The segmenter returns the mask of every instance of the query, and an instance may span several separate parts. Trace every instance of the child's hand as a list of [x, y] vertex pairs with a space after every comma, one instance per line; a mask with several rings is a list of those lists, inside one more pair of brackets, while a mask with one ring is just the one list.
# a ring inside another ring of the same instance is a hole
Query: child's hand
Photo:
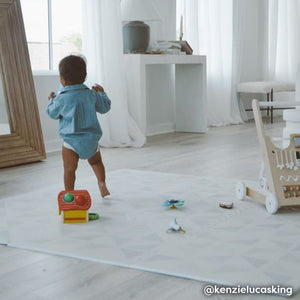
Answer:
[[51, 92], [48, 97], [48, 100], [50, 100], [56, 97], [56, 94], [53, 92]]
[[92, 86], [92, 90], [93, 89], [97, 92], [104, 92], [104, 91], [103, 87], [98, 84], [94, 84], [96, 85]]

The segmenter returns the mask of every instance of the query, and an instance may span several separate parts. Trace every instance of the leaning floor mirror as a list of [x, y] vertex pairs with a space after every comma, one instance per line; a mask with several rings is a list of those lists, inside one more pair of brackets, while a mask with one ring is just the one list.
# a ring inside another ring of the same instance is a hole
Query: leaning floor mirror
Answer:
[[32, 162], [41, 160], [46, 158], [45, 150], [34, 85], [29, 56], [25, 33], [20, 2], [19, 0], [0, 0], [0, 168]]

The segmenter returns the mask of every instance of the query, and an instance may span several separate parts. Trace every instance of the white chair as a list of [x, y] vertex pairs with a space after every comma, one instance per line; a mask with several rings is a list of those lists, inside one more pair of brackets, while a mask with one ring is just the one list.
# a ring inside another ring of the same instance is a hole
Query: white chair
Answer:
[[[237, 93], [253, 93], [266, 94], [267, 96], [267, 101], [272, 101], [273, 103], [273, 95], [274, 93], [283, 92], [295, 92], [295, 83], [291, 82], [281, 81], [257, 81], [253, 82], [243, 82], [238, 84], [237, 87]], [[271, 123], [273, 123], [273, 110], [276, 109], [285, 109], [284, 107], [280, 108], [266, 107], [268, 108], [261, 108], [261, 110], [267, 110], [267, 115], [271, 114]], [[252, 111], [252, 109], [246, 109], [246, 111]]]

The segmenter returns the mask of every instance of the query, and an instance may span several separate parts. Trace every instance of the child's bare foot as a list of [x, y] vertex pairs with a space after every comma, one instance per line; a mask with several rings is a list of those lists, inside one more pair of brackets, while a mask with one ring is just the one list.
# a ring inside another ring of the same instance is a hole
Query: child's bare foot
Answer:
[[105, 182], [100, 182], [99, 185], [99, 190], [100, 188], [101, 195], [103, 198], [109, 195], [110, 195], [110, 193], [106, 186]]

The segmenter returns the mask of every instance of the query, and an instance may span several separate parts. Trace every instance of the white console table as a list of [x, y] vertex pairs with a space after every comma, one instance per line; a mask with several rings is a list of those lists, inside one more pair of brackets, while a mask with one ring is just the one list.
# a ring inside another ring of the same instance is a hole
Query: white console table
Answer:
[[206, 108], [206, 56], [194, 55], [158, 55], [136, 54], [124, 54], [128, 102], [129, 106], [129, 111], [133, 118], [137, 123], [139, 127], [146, 136], [173, 131], [181, 131], [188, 132], [203, 133], [207, 131]]

